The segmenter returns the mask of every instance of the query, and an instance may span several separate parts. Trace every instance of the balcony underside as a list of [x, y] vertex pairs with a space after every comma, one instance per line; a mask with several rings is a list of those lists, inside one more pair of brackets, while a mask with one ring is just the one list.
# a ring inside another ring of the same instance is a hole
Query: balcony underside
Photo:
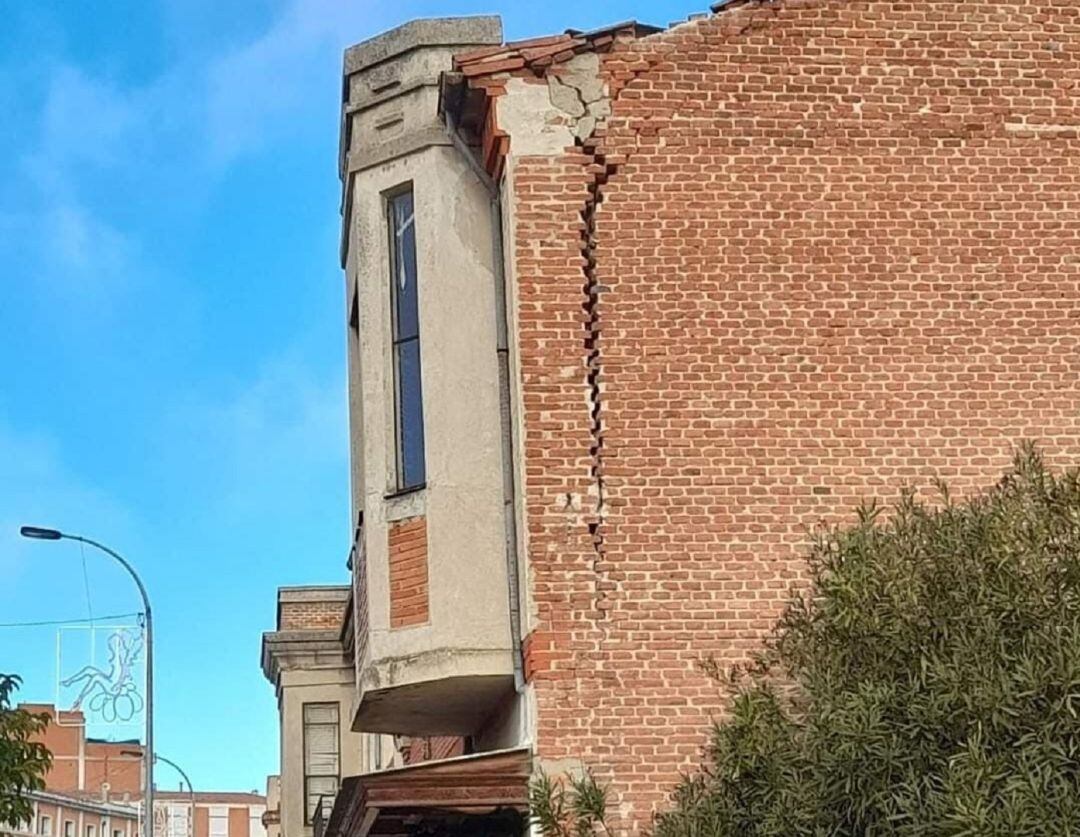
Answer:
[[506, 701], [515, 690], [510, 652], [488, 651], [457, 652], [441, 651], [403, 659], [389, 659], [367, 664], [361, 673], [361, 696], [353, 724], [354, 731], [421, 736], [465, 736], [474, 734]]

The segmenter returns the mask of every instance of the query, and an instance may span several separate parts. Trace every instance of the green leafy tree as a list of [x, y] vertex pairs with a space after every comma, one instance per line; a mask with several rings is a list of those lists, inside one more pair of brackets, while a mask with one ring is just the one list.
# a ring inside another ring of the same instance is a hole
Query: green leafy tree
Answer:
[[26, 795], [27, 791], [44, 789], [44, 778], [51, 765], [51, 755], [44, 745], [31, 739], [44, 731], [49, 721], [49, 716], [11, 707], [11, 695], [22, 683], [18, 676], [0, 674], [0, 825], [14, 828], [31, 820], [32, 806]]
[[1074, 470], [1058, 477], [1049, 473], [1033, 448], [1020, 451], [1009, 475], [987, 494], [958, 504], [941, 485], [942, 500], [929, 506], [907, 493], [890, 516], [875, 508], [862, 508], [857, 525], [824, 533], [811, 551], [809, 591], [792, 601], [764, 652], [732, 681], [736, 691], [729, 719], [714, 729], [707, 768], [678, 787], [673, 808], [655, 821], [655, 837], [842, 835], [948, 836], [1080, 835], [1080, 479]]

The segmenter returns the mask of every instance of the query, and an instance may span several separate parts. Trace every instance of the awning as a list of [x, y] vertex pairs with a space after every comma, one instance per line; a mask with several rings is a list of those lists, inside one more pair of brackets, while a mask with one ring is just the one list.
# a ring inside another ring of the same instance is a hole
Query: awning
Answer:
[[526, 819], [528, 807], [528, 784], [531, 773], [531, 754], [527, 748], [491, 752], [420, 764], [383, 772], [347, 778], [343, 781], [325, 830], [325, 837], [394, 837], [472, 835], [479, 837], [519, 837]]

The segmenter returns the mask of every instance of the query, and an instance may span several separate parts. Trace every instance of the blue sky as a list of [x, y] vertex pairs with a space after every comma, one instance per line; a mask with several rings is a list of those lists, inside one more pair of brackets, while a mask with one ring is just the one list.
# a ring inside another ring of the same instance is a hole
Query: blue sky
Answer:
[[[481, 0], [112, 0], [103, 4], [61, 0], [0, 0], [0, 344], [0, 623], [79, 618], [137, 610], [137, 593], [123, 574], [99, 554], [86, 551], [89, 603], [78, 546], [25, 542], [16, 535], [20, 523], [42, 523], [98, 538], [129, 556], [142, 572], [153, 600], [157, 634], [157, 751], [181, 764], [201, 789], [260, 789], [277, 762], [277, 719], [273, 693], [259, 671], [259, 633], [273, 626], [275, 589], [282, 584], [343, 582], [349, 533], [342, 279], [336, 262], [339, 189], [335, 170], [341, 49], [413, 17], [501, 12], [509, 39], [627, 20], [664, 24], [707, 9], [707, 0], [602, 0], [598, 2]], [[0, 628], [0, 669], [24, 675], [23, 700], [51, 701], [55, 695], [57, 630], [49, 627]], [[138, 730], [100, 727], [96, 734], [128, 736]], [[158, 785], [174, 788], [175, 780], [163, 770]]]

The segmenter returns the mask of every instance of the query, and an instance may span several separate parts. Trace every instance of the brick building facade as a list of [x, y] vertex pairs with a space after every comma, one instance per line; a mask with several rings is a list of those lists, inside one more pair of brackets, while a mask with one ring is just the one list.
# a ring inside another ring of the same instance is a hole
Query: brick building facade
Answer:
[[[423, 817], [479, 817], [496, 807], [524, 808], [500, 777], [588, 767], [611, 786], [613, 813], [629, 831], [644, 826], [683, 772], [694, 768], [722, 702], [701, 661], [738, 662], [760, 643], [802, 574], [809, 529], [939, 476], [963, 493], [991, 486], [1022, 439], [1035, 439], [1055, 466], [1080, 461], [1080, 7], [1066, 0], [896, 3], [883, 0], [734, 1], [666, 30], [633, 23], [506, 44], [496, 19], [419, 21], [359, 45], [346, 53], [342, 149], [356, 532], [353, 558], [355, 731], [465, 736], [471, 755], [373, 780], [346, 781], [329, 824], [336, 835], [402, 834]], [[464, 786], [494, 788], [483, 804], [447, 794], [448, 773]], [[396, 783], [415, 790], [416, 809], [395, 811]], [[407, 526], [424, 532], [422, 550], [400, 540]]]
[[[20, 704], [20, 708], [50, 718], [44, 732], [35, 737], [52, 753], [52, 764], [45, 778], [45, 791], [31, 795], [35, 811], [33, 820], [15, 833], [36, 833], [41, 837], [136, 837], [140, 832], [144, 761], [142, 744], [137, 740], [107, 740], [88, 737], [84, 712], [77, 710], [59, 710], [52, 704]], [[154, 803], [156, 837], [267, 837], [262, 818], [266, 810], [266, 797], [256, 793], [202, 792], [157, 790]], [[155, 775], [156, 785], [161, 786], [160, 763]]]
[[0, 837], [139, 837], [139, 810], [135, 805], [110, 802], [92, 794], [75, 792], [29, 791], [25, 794], [31, 805], [31, 819], [14, 827], [0, 825]]
[[48, 726], [38, 738], [52, 754], [52, 765], [45, 778], [46, 790], [56, 793], [90, 797], [106, 802], [127, 804], [139, 800], [142, 794], [143, 749], [138, 740], [112, 741], [88, 737], [86, 733], [86, 718], [81, 711], [59, 710], [52, 704], [21, 704], [19, 708], [49, 717]]
[[535, 628], [538, 753], [545, 759], [580, 758], [614, 780], [620, 806], [640, 820], [697, 760], [718, 696], [698, 665], [706, 655], [736, 663], [767, 633], [800, 573], [811, 527], [849, 517], [860, 501], [895, 498], [903, 486], [942, 476], [958, 489], [984, 489], [1005, 468], [1018, 441], [1035, 438], [1056, 465], [1080, 462], [1080, 105], [1080, 8], [1069, 3], [823, 2], [750, 3], [664, 32], [619, 43], [601, 57], [613, 113], [589, 140], [558, 155], [521, 159], [515, 172], [517, 268], [526, 468], [525, 496]]

